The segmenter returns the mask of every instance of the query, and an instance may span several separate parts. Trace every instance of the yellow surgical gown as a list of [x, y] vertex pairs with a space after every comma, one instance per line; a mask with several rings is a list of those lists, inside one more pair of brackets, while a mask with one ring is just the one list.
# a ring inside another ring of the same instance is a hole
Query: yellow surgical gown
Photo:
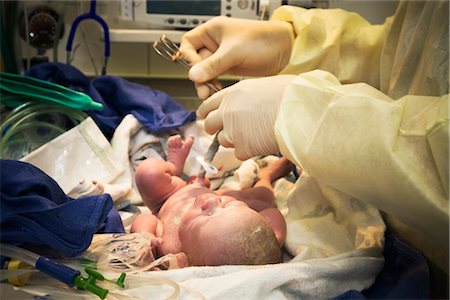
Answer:
[[[275, 127], [278, 142], [282, 153], [301, 167], [321, 185], [329, 187], [373, 205], [417, 234], [410, 239], [411, 243], [437, 263], [445, 263], [442, 267], [448, 272], [449, 205], [449, 50], [449, 1], [400, 2], [394, 16], [387, 18], [384, 24], [371, 25], [359, 15], [338, 9], [305, 9], [285, 5], [274, 12], [272, 19], [290, 22], [294, 30], [293, 50], [289, 64], [281, 73], [300, 74], [285, 91]], [[432, 249], [435, 244], [441, 249], [440, 254], [434, 254]], [[430, 242], [417, 241], [423, 238]]]

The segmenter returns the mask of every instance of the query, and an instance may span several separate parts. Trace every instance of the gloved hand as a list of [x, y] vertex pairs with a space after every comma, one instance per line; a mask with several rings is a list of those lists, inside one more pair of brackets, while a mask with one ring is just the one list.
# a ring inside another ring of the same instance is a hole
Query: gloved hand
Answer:
[[288, 64], [291, 52], [292, 41], [294, 37], [292, 26], [288, 23], [279, 21], [261, 21], [240, 19], [218, 16], [184, 34], [181, 39], [180, 50], [183, 57], [191, 62], [192, 67], [189, 72], [189, 79], [196, 83], [198, 96], [202, 99], [206, 99], [212, 92], [203, 83], [224, 74], [230, 74], [248, 76], [268, 76], [277, 74]]
[[205, 129], [209, 134], [213, 134], [221, 129], [218, 138], [220, 144], [226, 147], [235, 147], [235, 157], [241, 160], [245, 160], [258, 155], [263, 155], [276, 154], [279, 150], [276, 139], [274, 129], [274, 125], [285, 88], [287, 87], [296, 76], [294, 75], [280, 75], [276, 76], [243, 80], [214, 94], [200, 105], [197, 111], [198, 118], [205, 118]]

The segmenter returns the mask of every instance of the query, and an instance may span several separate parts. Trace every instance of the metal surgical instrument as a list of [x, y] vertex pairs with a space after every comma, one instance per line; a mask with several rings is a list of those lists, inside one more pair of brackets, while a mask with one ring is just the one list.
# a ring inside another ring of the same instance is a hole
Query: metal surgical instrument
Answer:
[[[182, 57], [177, 44], [172, 41], [163, 34], [158, 41], [157, 39], [153, 44], [153, 48], [157, 53], [159, 55], [166, 60], [172, 62], [177, 62], [189, 70], [190, 69], [190, 65], [188, 61]], [[198, 175], [199, 178], [204, 178], [208, 169], [210, 171], [218, 171], [212, 166], [207, 165], [205, 169], [205, 164], [209, 164], [213, 159], [218, 150], [220, 145], [218, 141], [218, 134], [217, 132], [204, 157], [199, 160], [201, 166]], [[204, 83], [215, 92], [218, 92], [220, 89], [211, 82]]]
[[[207, 164], [209, 164], [213, 159], [219, 148], [220, 144], [218, 140], [218, 132], [215, 136], [204, 157], [203, 156], [203, 161]], [[199, 172], [197, 176], [199, 177], [197, 178], [204, 178], [206, 174], [207, 171], [204, 165], [201, 162], [201, 167]], [[212, 172], [218, 173], [217, 169], [211, 166], [210, 165], [208, 169], [211, 173]]]
[[[188, 61], [182, 57], [177, 44], [168, 38], [163, 34], [158, 41], [157, 39], [153, 44], [153, 49], [162, 57], [166, 60], [172, 62], [177, 62], [187, 69], [190, 70], [190, 65]], [[208, 81], [208, 82], [204, 83], [215, 92], [217, 92], [221, 89], [216, 86], [212, 82]]]

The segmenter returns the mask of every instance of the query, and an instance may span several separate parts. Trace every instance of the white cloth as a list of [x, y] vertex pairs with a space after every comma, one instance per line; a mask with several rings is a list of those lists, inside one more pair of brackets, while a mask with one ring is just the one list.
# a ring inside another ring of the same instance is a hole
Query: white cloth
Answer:
[[131, 166], [129, 156], [130, 158], [130, 145], [132, 137], [142, 128], [142, 126], [133, 115], [129, 114], [124, 117], [118, 127], [117, 127], [111, 140], [111, 145], [118, 158], [119, 162], [124, 166], [124, 172], [115, 180], [111, 182], [109, 186], [105, 186], [105, 191], [115, 196], [113, 199], [124, 199], [129, 200], [133, 203], [140, 202], [141, 198], [136, 189], [134, 189], [134, 173]]
[[254, 159], [248, 159], [241, 163], [238, 169], [234, 171], [233, 175], [226, 178], [220, 188], [222, 189], [237, 190], [242, 190], [250, 187], [254, 185], [258, 178], [259, 167], [257, 163], [256, 163]]
[[[245, 300], [270, 299], [278, 300], [285, 299], [325, 299], [337, 296], [351, 289], [356, 290], [361, 290], [370, 286], [373, 282], [374, 277], [383, 266], [383, 258], [374, 258], [368, 259], [371, 253], [363, 250], [359, 251], [355, 250], [342, 255], [318, 260], [313, 260], [255, 267], [239, 266], [205, 267], [196, 267], [160, 272], [138, 274], [142, 282], [146, 277], [150, 283], [152, 278], [166, 278], [175, 282], [181, 287], [180, 299], [241, 299]], [[170, 294], [159, 286], [137, 286], [126, 291], [127, 295], [138, 295], [143, 299], [163, 299]]]
[[86, 184], [91, 184], [95, 186], [97, 182], [104, 184], [111, 182], [124, 172], [123, 166], [119, 163], [111, 145], [91, 118], [88, 118], [78, 125], [45, 144], [21, 159], [21, 160], [32, 164], [39, 168], [55, 180], [66, 194], [81, 184], [86, 191]]

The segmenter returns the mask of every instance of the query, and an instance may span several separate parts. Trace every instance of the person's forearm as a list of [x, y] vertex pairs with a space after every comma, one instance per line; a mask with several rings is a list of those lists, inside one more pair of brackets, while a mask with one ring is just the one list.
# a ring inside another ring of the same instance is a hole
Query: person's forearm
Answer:
[[372, 25], [358, 14], [338, 9], [307, 9], [291, 6], [283, 6], [274, 12], [271, 19], [283, 21], [291, 23], [294, 29], [295, 35], [292, 52], [289, 63], [282, 73], [297, 74], [317, 69], [325, 70], [331, 72], [343, 83], [365, 82], [375, 87], [379, 87], [379, 70], [381, 54], [393, 19], [389, 17], [383, 25]]
[[294, 162], [323, 185], [327, 185], [370, 204], [392, 215], [438, 242], [448, 229], [448, 148], [449, 100], [448, 95], [441, 97], [407, 96], [395, 101], [367, 84], [341, 85], [335, 78], [323, 71], [315, 71], [299, 75], [286, 90], [276, 122], [275, 130], [282, 154]]

